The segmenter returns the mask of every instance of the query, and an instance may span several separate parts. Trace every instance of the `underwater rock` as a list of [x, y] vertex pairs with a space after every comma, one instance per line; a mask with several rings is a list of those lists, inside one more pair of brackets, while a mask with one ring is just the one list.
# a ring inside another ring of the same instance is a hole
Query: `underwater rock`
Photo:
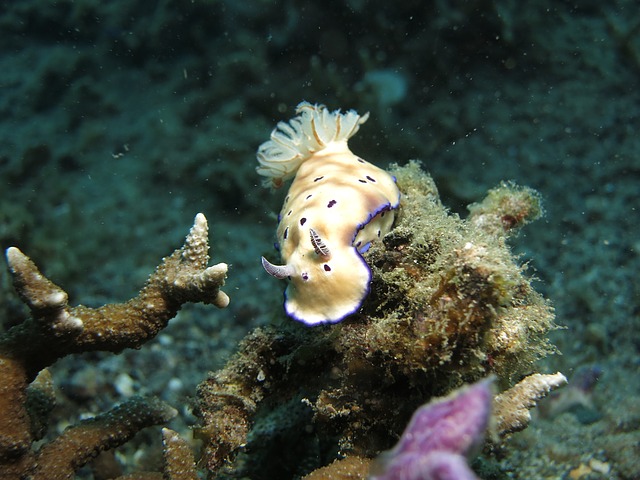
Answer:
[[[360, 310], [337, 324], [310, 329], [296, 322], [256, 329], [243, 340], [237, 353], [221, 370], [214, 372], [199, 386], [197, 412], [202, 422], [197, 434], [204, 440], [204, 463], [212, 473], [224, 466], [255, 479], [265, 470], [258, 444], [243, 454], [242, 465], [230, 463], [238, 449], [247, 443], [247, 435], [257, 417], [269, 416], [293, 398], [299, 398], [313, 412], [306, 451], [314, 454], [269, 471], [280, 478], [306, 474], [344, 455], [370, 458], [391, 447], [415, 410], [431, 398], [441, 396], [464, 384], [495, 374], [497, 391], [505, 390], [535, 370], [534, 361], [555, 351], [546, 334], [555, 327], [553, 309], [545, 299], [533, 289], [523, 269], [510, 252], [507, 242], [509, 231], [482, 228], [449, 212], [441, 203], [433, 180], [414, 162], [390, 170], [403, 194], [395, 228], [363, 255], [372, 270], [371, 292]], [[272, 435], [279, 440], [268, 448], [288, 449], [287, 438], [301, 440], [294, 430], [288, 437], [279, 430]], [[282, 415], [298, 415], [294, 409], [281, 409]], [[296, 425], [290, 417], [281, 424]]]

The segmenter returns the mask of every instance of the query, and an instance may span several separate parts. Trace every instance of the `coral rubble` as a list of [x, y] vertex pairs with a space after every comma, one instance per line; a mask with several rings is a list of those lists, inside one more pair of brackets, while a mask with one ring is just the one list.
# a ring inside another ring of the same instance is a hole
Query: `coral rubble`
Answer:
[[[35, 451], [32, 444], [43, 437], [53, 402], [51, 382], [46, 369], [58, 359], [70, 354], [91, 351], [108, 351], [117, 353], [127, 348], [139, 348], [158, 333], [186, 302], [203, 302], [224, 308], [230, 300], [220, 289], [226, 276], [227, 266], [222, 263], [208, 267], [208, 225], [204, 215], [198, 214], [183, 247], [164, 259], [136, 297], [124, 303], [92, 308], [68, 305], [66, 292], [46, 278], [29, 258], [15, 247], [7, 249], [6, 256], [16, 292], [31, 311], [31, 317], [16, 325], [0, 336], [0, 470], [6, 479], [30, 478], [56, 480], [72, 478], [75, 471], [99, 452], [122, 444], [144, 427], [166, 422], [176, 412], [160, 401], [134, 398], [109, 412], [81, 422], [67, 430]], [[171, 435], [165, 433], [165, 444], [181, 449]]]
[[[198, 388], [199, 435], [205, 441], [203, 462], [210, 472], [221, 472], [223, 466], [255, 479], [303, 475], [328, 464], [337, 457], [371, 458], [392, 445], [417, 407], [428, 400], [493, 373], [498, 390], [505, 390], [535, 371], [534, 361], [556, 350], [547, 341], [547, 333], [555, 327], [553, 309], [535, 290], [508, 248], [507, 239], [521, 225], [535, 217], [536, 196], [527, 190], [523, 201], [485, 201], [483, 214], [498, 219], [501, 228], [484, 228], [495, 223], [461, 219], [444, 209], [432, 179], [420, 170], [417, 161], [392, 169], [403, 197], [396, 227], [365, 254], [373, 274], [371, 291], [361, 310], [338, 325], [308, 329], [292, 323], [256, 329], [243, 340], [236, 355], [220, 370], [211, 374]], [[510, 184], [500, 195], [510, 200], [524, 191]], [[294, 461], [273, 462], [268, 460], [289, 451]], [[262, 441], [253, 442], [255, 429], [260, 428]], [[516, 217], [516, 223], [499, 219]]]

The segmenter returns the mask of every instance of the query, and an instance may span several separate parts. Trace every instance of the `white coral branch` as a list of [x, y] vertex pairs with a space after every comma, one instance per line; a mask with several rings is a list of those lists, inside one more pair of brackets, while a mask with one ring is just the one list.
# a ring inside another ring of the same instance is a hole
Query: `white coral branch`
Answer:
[[497, 432], [500, 437], [525, 429], [528, 425], [531, 419], [530, 409], [534, 407], [539, 400], [547, 396], [550, 392], [567, 383], [567, 379], [561, 372], [553, 374], [533, 374], [526, 377], [516, 385], [495, 397], [494, 404], [494, 417], [496, 421]]

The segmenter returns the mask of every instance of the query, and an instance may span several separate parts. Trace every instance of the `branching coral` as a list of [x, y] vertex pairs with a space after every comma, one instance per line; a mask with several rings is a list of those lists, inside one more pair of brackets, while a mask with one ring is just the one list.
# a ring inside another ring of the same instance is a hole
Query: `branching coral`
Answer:
[[[230, 300], [220, 289], [226, 276], [227, 266], [222, 263], [208, 268], [208, 225], [204, 215], [198, 214], [183, 247], [165, 259], [151, 276], [138, 296], [124, 303], [106, 305], [100, 308], [72, 307], [68, 305], [66, 292], [42, 275], [33, 262], [16, 247], [7, 249], [6, 257], [17, 293], [31, 311], [31, 318], [15, 326], [0, 337], [0, 468], [5, 479], [25, 478], [57, 480], [71, 478], [75, 471], [98, 452], [124, 443], [142, 428], [167, 421], [174, 413], [173, 409], [156, 400], [134, 399], [106, 413], [72, 427], [37, 451], [31, 445], [44, 434], [47, 416], [52, 406], [51, 384], [45, 369], [58, 359], [69, 354], [91, 351], [120, 352], [126, 348], [138, 348], [157, 334], [186, 302], [202, 302], [224, 308]], [[166, 434], [164, 443], [176, 444]]]
[[525, 429], [531, 420], [530, 409], [536, 406], [537, 402], [548, 395], [553, 390], [567, 383], [567, 378], [560, 372], [553, 374], [533, 374], [525, 378], [514, 386], [498, 395], [495, 399], [495, 413], [498, 435], [503, 436]]
[[164, 427], [163, 434], [164, 470], [166, 479], [175, 480], [197, 480], [198, 478], [195, 467], [195, 463], [193, 453], [189, 444], [174, 431]]
[[[246, 445], [233, 466], [236, 471], [255, 479], [303, 475], [341, 456], [369, 458], [390, 447], [415, 409], [429, 399], [492, 373], [496, 375], [498, 388], [503, 391], [534, 371], [534, 361], [554, 351], [545, 334], [554, 327], [552, 307], [535, 291], [506, 244], [508, 236], [540, 213], [535, 193], [507, 184], [497, 193], [491, 193], [481, 205], [484, 218], [498, 221], [477, 222], [479, 209], [466, 221], [448, 213], [440, 202], [433, 181], [414, 163], [392, 169], [403, 196], [397, 226], [365, 255], [373, 274], [370, 294], [361, 311], [335, 326], [306, 329], [288, 323], [280, 327], [267, 327], [255, 330], [242, 343], [236, 356], [198, 387], [198, 412], [203, 422], [199, 432], [205, 441], [204, 462], [211, 472], [218, 472]], [[283, 421], [271, 420], [275, 428], [271, 440], [252, 444], [252, 424], [279, 417]], [[282, 451], [300, 451], [296, 462], [274, 464], [268, 460]], [[274, 432], [289, 424], [288, 436]], [[290, 408], [294, 401], [306, 408]], [[289, 439], [286, 445], [273, 439]], [[501, 219], [515, 217], [516, 223]]]

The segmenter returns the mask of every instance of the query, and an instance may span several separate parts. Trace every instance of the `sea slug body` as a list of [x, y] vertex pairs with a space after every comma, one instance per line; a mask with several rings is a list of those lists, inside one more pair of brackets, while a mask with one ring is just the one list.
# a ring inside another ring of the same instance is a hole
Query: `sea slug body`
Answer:
[[284, 265], [275, 265], [263, 258], [262, 263], [266, 271], [277, 278], [289, 278], [289, 284], [285, 293], [285, 311], [293, 318], [310, 325], [338, 322], [359, 309], [368, 292], [371, 278], [370, 270], [362, 256], [372, 242], [378, 240], [391, 229], [400, 200], [400, 193], [393, 177], [383, 170], [355, 155], [349, 150], [347, 142], [367, 119], [368, 114], [362, 116], [351, 110], [344, 113], [338, 111], [330, 112], [324, 106], [301, 102], [296, 109], [297, 116], [287, 123], [279, 122], [270, 139], [259, 147], [257, 172], [267, 178], [266, 183], [277, 188], [290, 178], [295, 177], [280, 212], [277, 232], [278, 244]]

